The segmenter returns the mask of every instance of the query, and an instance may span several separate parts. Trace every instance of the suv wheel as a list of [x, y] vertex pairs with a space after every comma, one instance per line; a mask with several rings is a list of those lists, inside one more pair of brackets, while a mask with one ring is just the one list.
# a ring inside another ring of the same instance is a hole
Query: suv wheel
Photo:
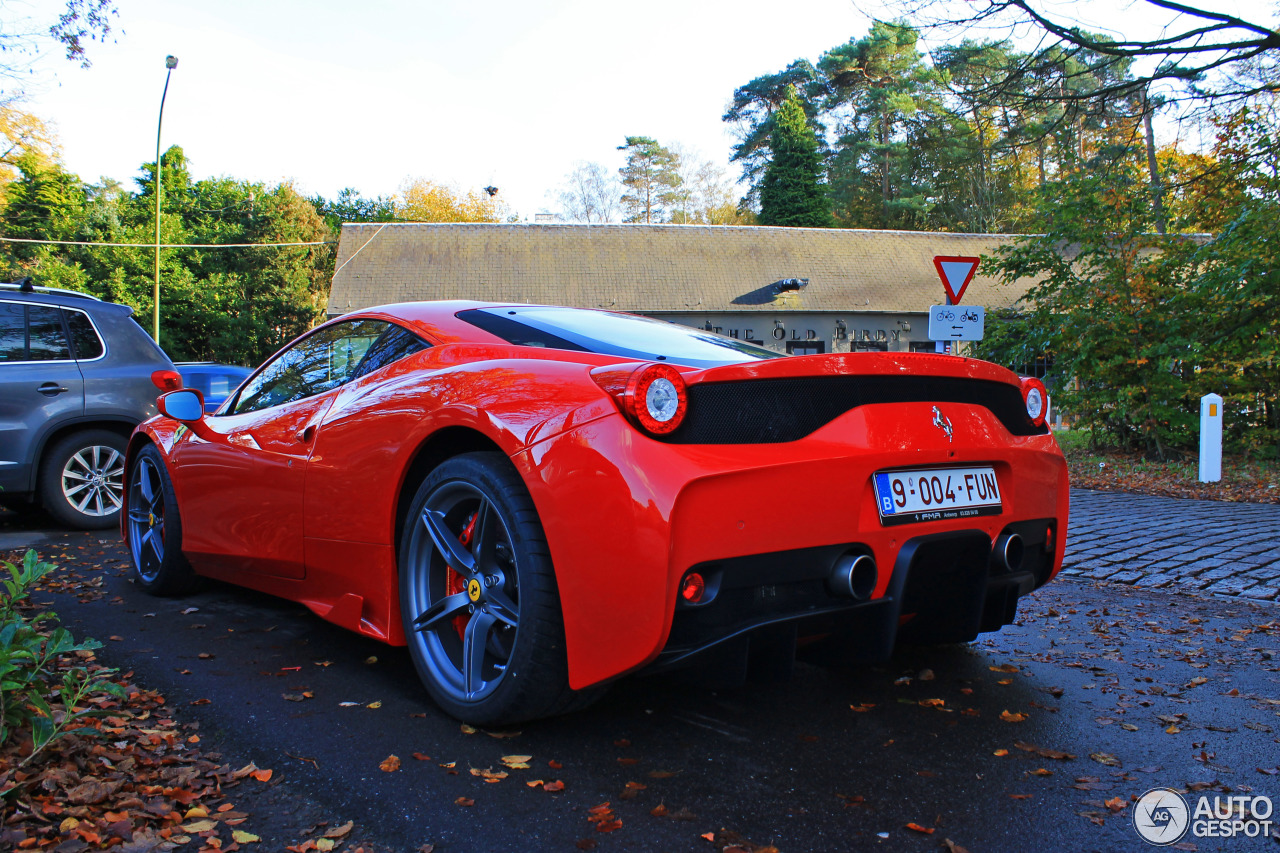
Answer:
[[41, 467], [39, 487], [44, 508], [61, 523], [80, 529], [104, 529], [117, 525], [123, 500], [123, 481], [126, 439], [110, 430], [92, 429], [71, 434], [56, 442], [46, 454]]

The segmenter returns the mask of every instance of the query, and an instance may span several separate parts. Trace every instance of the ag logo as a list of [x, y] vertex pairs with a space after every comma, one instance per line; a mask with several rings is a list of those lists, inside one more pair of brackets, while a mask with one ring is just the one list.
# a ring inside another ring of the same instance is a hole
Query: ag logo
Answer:
[[1136, 803], [1132, 812], [1134, 827], [1142, 839], [1154, 845], [1165, 846], [1179, 841], [1187, 832], [1190, 813], [1186, 802], [1178, 792], [1168, 788], [1154, 788], [1143, 794]]

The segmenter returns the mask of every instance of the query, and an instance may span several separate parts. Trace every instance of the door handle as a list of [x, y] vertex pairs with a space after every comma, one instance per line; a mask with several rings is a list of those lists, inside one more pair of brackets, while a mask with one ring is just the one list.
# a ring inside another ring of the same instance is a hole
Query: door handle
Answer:
[[53, 382], [45, 382], [39, 386], [37, 390], [42, 394], [51, 397], [69, 391], [69, 388], [57, 384]]
[[309, 425], [296, 433], [296, 438], [300, 443], [309, 444], [313, 439], [315, 432], [315, 425]]

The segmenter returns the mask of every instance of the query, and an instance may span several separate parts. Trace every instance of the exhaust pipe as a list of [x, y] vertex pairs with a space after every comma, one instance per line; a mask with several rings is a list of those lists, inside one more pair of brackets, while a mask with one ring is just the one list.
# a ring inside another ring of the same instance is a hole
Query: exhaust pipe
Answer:
[[1017, 533], [1005, 533], [998, 538], [993, 547], [993, 558], [998, 566], [1007, 572], [1016, 572], [1022, 569], [1025, 547], [1022, 539]]
[[876, 588], [878, 580], [878, 571], [874, 558], [866, 554], [846, 553], [837, 560], [828, 579], [828, 588], [835, 595], [852, 598], [858, 601], [863, 601], [869, 598]]

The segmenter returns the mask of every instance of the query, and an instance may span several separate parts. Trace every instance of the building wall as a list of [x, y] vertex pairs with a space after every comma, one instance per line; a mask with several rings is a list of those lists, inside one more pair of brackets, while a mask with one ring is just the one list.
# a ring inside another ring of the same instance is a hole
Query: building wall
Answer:
[[713, 313], [639, 312], [652, 317], [752, 342], [779, 352], [812, 351], [819, 344], [823, 353], [875, 350], [894, 352], [916, 349], [934, 349], [927, 335], [927, 314], [911, 312], [778, 312], [774, 314], [721, 312]]

